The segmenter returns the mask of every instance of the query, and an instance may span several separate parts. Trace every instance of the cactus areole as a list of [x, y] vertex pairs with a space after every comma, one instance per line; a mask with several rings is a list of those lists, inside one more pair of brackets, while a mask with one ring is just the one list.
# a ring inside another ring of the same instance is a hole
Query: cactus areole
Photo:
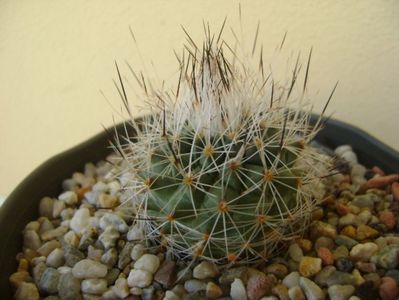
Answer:
[[249, 263], [269, 258], [282, 243], [299, 237], [309, 222], [311, 213], [323, 194], [322, 177], [329, 168], [329, 160], [308, 144], [318, 131], [308, 125], [309, 113], [303, 112], [303, 97], [294, 98], [293, 91], [300, 69], [297, 64], [287, 87], [275, 82], [272, 75], [267, 75], [260, 57], [259, 68], [252, 69], [243, 58], [226, 59], [225, 51], [234, 52], [220, 39], [207, 38], [200, 49], [190, 38], [188, 49], [180, 60], [180, 75], [175, 91], [151, 91], [143, 84], [154, 114], [144, 118], [140, 126], [132, 119], [131, 125], [138, 131], [134, 141], [125, 138], [117, 147], [126, 164], [122, 175], [128, 179], [124, 189], [125, 199], [135, 205], [137, 226], [142, 226], [148, 239], [161, 243], [172, 253], [181, 258], [193, 259], [200, 258], [219, 263]]

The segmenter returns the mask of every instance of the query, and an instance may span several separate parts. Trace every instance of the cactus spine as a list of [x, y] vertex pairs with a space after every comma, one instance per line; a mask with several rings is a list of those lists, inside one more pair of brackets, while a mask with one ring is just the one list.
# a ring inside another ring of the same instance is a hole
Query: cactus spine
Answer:
[[329, 167], [329, 162], [308, 144], [318, 131], [308, 125], [309, 112], [302, 112], [302, 99], [291, 100], [294, 85], [300, 69], [295, 67], [292, 80], [287, 87], [275, 83], [271, 75], [264, 75], [263, 65], [256, 71], [239, 58], [230, 62], [224, 53], [230, 49], [221, 39], [215, 40], [208, 36], [201, 50], [191, 41], [186, 54], [181, 58], [179, 81], [175, 92], [146, 91], [154, 113], [144, 118], [139, 125], [132, 119], [132, 126], [137, 130], [137, 138], [118, 145], [126, 164], [123, 174], [129, 178], [125, 191], [125, 198], [133, 202], [137, 211], [136, 222], [143, 227], [148, 238], [162, 243], [174, 254], [180, 257], [203, 258], [217, 263], [238, 262], [248, 263], [268, 258], [281, 243], [300, 236], [308, 224], [312, 210], [319, 200], [314, 191], [319, 190], [320, 178]]

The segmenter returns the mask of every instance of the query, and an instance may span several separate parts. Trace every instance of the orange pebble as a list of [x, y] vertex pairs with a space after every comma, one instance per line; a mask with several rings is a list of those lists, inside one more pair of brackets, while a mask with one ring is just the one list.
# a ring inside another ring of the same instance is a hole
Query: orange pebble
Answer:
[[84, 187], [80, 188], [76, 191], [78, 198], [79, 202], [80, 201], [84, 198], [84, 194], [90, 190], [90, 187]]
[[320, 258], [321, 258], [323, 265], [333, 265], [334, 263], [334, 257], [330, 250], [328, 248], [324, 247], [320, 247], [317, 252], [319, 257]]
[[343, 216], [349, 213], [350, 212], [350, 208], [346, 205], [341, 203], [337, 203], [335, 207], [335, 208], [339, 215]]
[[391, 230], [396, 227], [397, 219], [395, 215], [392, 211], [382, 211], [381, 213], [380, 211], [379, 217], [380, 221], [387, 227], [387, 229]]
[[397, 174], [394, 174], [390, 175], [377, 177], [371, 178], [373, 179], [368, 180], [367, 185], [368, 188], [380, 188], [399, 180], [399, 175]]
[[335, 203], [336, 197], [334, 195], [330, 195], [326, 197], [322, 200], [323, 205], [324, 204], [327, 205], [331, 205]]
[[371, 169], [375, 174], [379, 174], [381, 176], [385, 176], [385, 174], [383, 170], [377, 166], [375, 166]]
[[381, 283], [379, 289], [379, 294], [382, 300], [395, 300], [399, 294], [399, 290], [397, 285], [395, 279], [391, 277], [384, 277], [381, 279]]

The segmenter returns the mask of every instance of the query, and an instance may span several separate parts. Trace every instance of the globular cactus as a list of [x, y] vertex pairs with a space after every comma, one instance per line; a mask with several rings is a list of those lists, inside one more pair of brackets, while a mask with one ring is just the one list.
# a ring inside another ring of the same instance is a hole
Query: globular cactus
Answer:
[[224, 57], [225, 44], [219, 40], [215, 42], [208, 37], [201, 50], [191, 41], [190, 49], [181, 60], [179, 81], [175, 92], [150, 91], [146, 86], [147, 102], [152, 103], [153, 114], [143, 118], [139, 125], [134, 119], [132, 123], [137, 132], [135, 139], [119, 144], [119, 150], [126, 162], [123, 176], [129, 180], [124, 192], [125, 199], [130, 199], [134, 204], [137, 212], [136, 221], [145, 231], [147, 237], [163, 244], [174, 254], [182, 258], [203, 258], [217, 263], [236, 262], [248, 263], [268, 258], [280, 243], [299, 237], [308, 224], [313, 209], [320, 199], [320, 177], [326, 174], [330, 165], [328, 159], [309, 145], [317, 130], [308, 125], [309, 112], [303, 112], [302, 100], [290, 98], [300, 68], [295, 68], [291, 82], [287, 87], [275, 83], [271, 76], [266, 77], [262, 68], [254, 71], [246, 62], [235, 59], [233, 64]]

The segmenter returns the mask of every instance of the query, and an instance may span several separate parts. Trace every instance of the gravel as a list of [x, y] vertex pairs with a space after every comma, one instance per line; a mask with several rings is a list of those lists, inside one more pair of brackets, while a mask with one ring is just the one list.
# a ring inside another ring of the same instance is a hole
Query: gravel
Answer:
[[126, 201], [120, 199], [120, 190], [126, 177], [120, 181], [106, 175], [114, 171], [109, 163], [87, 164], [83, 173], [77, 172], [63, 182], [64, 191], [56, 198], [44, 197], [39, 203], [39, 218], [28, 223], [22, 233], [23, 249], [17, 257], [19, 267], [9, 278], [15, 292], [15, 299], [35, 300], [40, 299], [132, 299], [176, 300], [191, 299], [260, 300], [273, 299], [317, 299], [346, 300], [371, 299], [394, 300], [399, 296], [399, 261], [399, 234], [397, 220], [399, 208], [399, 176], [395, 174], [385, 175], [378, 168], [368, 169], [358, 163], [356, 155], [350, 146], [345, 145], [337, 148], [334, 153], [348, 165], [342, 169], [346, 173], [332, 176], [325, 200], [315, 211], [309, 228], [302, 237], [286, 245], [278, 256], [271, 257], [268, 261], [246, 266], [237, 265], [223, 266], [199, 259], [186, 263], [178, 260], [161, 246], [146, 240], [143, 227], [132, 218], [132, 209]]

